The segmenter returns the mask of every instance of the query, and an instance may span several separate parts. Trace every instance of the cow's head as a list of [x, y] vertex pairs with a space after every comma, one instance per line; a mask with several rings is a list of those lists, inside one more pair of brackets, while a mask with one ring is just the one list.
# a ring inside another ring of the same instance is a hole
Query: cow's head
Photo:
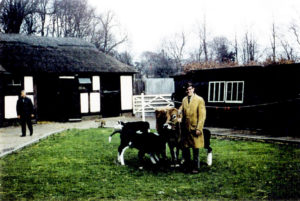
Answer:
[[166, 110], [166, 121], [163, 126], [164, 129], [173, 130], [177, 129], [176, 128], [177, 122], [178, 124], [180, 117], [181, 119], [181, 114], [180, 116], [178, 109], [174, 108], [171, 108]]
[[117, 123], [114, 127], [114, 129], [117, 130], [122, 130], [122, 128], [123, 128], [125, 123], [123, 121], [119, 120], [118, 121]]

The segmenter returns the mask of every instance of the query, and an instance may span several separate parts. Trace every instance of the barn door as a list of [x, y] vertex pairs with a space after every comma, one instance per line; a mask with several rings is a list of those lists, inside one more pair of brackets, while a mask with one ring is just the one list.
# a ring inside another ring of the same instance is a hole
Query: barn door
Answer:
[[121, 107], [120, 88], [120, 76], [118, 75], [106, 75], [101, 77], [101, 92], [102, 90], [101, 97], [101, 106], [102, 116], [105, 117], [110, 117], [119, 116], [121, 112]]
[[64, 121], [80, 120], [81, 119], [80, 108], [80, 96], [78, 90], [78, 82], [76, 78], [69, 76], [71, 77], [61, 77], [59, 80], [58, 101], [58, 109], [57, 111], [59, 115], [59, 120]]

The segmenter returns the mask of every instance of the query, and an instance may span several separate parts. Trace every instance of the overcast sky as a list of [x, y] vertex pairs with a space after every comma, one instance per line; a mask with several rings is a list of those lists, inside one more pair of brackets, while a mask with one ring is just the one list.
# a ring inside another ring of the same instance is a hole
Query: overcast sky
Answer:
[[110, 10], [114, 12], [123, 29], [128, 33], [131, 42], [127, 48], [136, 56], [145, 51], [157, 51], [163, 38], [169, 37], [176, 33], [184, 31], [187, 35], [189, 45], [196, 44], [192, 36], [197, 30], [197, 23], [202, 22], [205, 15], [208, 32], [213, 36], [225, 35], [228, 39], [233, 40], [236, 33], [239, 37], [247, 30], [253, 31], [257, 38], [259, 43], [264, 44], [268, 44], [270, 39], [270, 32], [273, 20], [280, 29], [286, 29], [291, 22], [296, 20], [300, 22], [300, 0], [89, 0], [91, 5], [95, 6], [98, 12], [101, 13]]

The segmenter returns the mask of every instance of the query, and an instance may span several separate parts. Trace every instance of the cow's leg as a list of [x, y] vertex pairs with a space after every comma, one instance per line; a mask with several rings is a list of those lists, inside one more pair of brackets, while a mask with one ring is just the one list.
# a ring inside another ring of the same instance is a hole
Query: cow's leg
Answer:
[[166, 152], [166, 145], [164, 144], [162, 149], [161, 156], [164, 161], [166, 161], [167, 157]]
[[144, 152], [140, 150], [139, 150], [138, 154], [139, 162], [140, 164], [139, 169], [143, 169], [144, 159], [145, 152]]
[[175, 166], [178, 167], [179, 167], [179, 151], [180, 151], [179, 147], [175, 147], [176, 150], [175, 155]]
[[152, 164], [156, 164], [157, 163], [155, 159], [153, 154], [150, 153], [150, 155], [149, 153], [150, 159], [152, 163]]
[[174, 150], [174, 146], [173, 146], [169, 144], [169, 146], [171, 157], [171, 167], [175, 167], [176, 162], [176, 158]]
[[124, 154], [127, 148], [129, 148], [129, 146], [125, 146], [127, 147], [122, 147], [120, 148], [119, 146], [118, 160], [121, 164], [121, 165], [125, 165], [124, 158]]
[[210, 166], [212, 165], [212, 148], [210, 146], [211, 133], [210, 132], [208, 129], [203, 129], [204, 137], [204, 148], [207, 149], [207, 165]]
[[207, 165], [210, 166], [212, 165], [212, 152], [208, 152], [207, 155]]

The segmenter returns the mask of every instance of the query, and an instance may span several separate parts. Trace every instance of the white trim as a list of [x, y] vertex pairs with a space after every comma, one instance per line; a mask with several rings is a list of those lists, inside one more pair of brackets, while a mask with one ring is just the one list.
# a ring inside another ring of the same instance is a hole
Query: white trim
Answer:
[[[244, 81], [228, 81], [230, 82], [226, 82], [226, 93], [225, 102], [228, 103], [243, 103], [244, 95]], [[233, 88], [235, 87], [233, 87], [235, 83], [237, 86], [237, 94], [239, 93], [238, 88], [238, 86], [241, 82], [242, 84], [242, 96], [240, 100], [239, 101], [238, 94], [235, 99], [234, 101], [233, 98], [233, 92], [234, 94]], [[227, 97], [227, 93], [228, 89], [227, 88], [229, 83], [231, 83], [231, 94], [230, 101]]]
[[24, 76], [24, 89], [26, 93], [30, 93], [33, 92], [33, 77], [31, 76]]
[[93, 91], [101, 90], [100, 89], [100, 76], [92, 76], [92, 85]]
[[[225, 81], [211, 81], [213, 82], [209, 82], [208, 97], [208, 102], [215, 102], [219, 103], [221, 102], [225, 102], [225, 94], [224, 96], [225, 91]], [[223, 90], [223, 96], [221, 97], [220, 98], [221, 93], [221, 89], [222, 87], [220, 86], [224, 85]], [[216, 93], [216, 86], [217, 84], [218, 86], [218, 90]], [[218, 93], [218, 97], [216, 101], [216, 94], [217, 93]], [[212, 85], [213, 87], [213, 89], [211, 89]], [[213, 90], [213, 95], [211, 92]]]
[[17, 116], [16, 105], [18, 100], [18, 96], [5, 96], [4, 99], [4, 103], [5, 107], [4, 105], [5, 115], [5, 119], [10, 119], [17, 118]]
[[81, 113], [88, 113], [89, 111], [89, 100], [88, 93], [80, 93], [80, 101]]
[[59, 79], [75, 79], [75, 76], [59, 76]]
[[[227, 103], [243, 103], [244, 97], [244, 81], [210, 81], [208, 85], [209, 89], [208, 90], [208, 102], [217, 103], [222, 103], [220, 102]], [[223, 89], [223, 95], [221, 98], [221, 93], [222, 85], [224, 86]], [[233, 98], [233, 94], [236, 93], [236, 96], [234, 100]], [[240, 89], [239, 90], [239, 85], [242, 84], [242, 88]], [[228, 96], [228, 92], [231, 91], [230, 97]], [[218, 91], [216, 91], [216, 87], [218, 84]], [[236, 85], [236, 90], [234, 90], [234, 85]], [[218, 93], [218, 98], [216, 98], [216, 93]], [[243, 97], [239, 97], [240, 92], [241, 92], [241, 96]], [[211, 92], [213, 91], [213, 95]], [[228, 85], [231, 84], [231, 86]]]
[[121, 92], [121, 109], [124, 110], [131, 110], [133, 109], [133, 105], [132, 101], [133, 95], [132, 76], [120, 76]]
[[[8, 86], [22, 86], [21, 81], [22, 80], [16, 79], [11, 79], [11, 83], [8, 83]], [[16, 81], [18, 82], [15, 82]]]
[[100, 112], [100, 93], [98, 92], [93, 92], [95, 93], [90, 93], [90, 111], [91, 113], [96, 112]]

